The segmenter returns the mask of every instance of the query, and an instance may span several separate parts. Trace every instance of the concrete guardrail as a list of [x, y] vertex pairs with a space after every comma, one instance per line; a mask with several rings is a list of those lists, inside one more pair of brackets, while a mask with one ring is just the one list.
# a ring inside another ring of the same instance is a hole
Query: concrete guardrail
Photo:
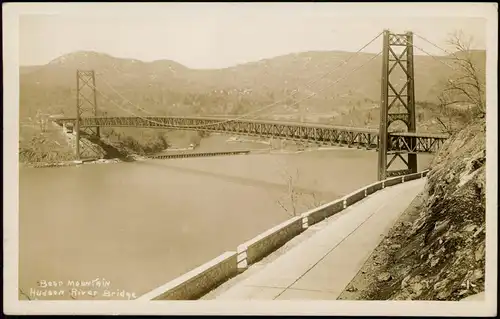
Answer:
[[383, 185], [384, 189], [386, 187], [393, 186], [399, 184], [403, 182], [403, 176], [397, 176], [395, 177], [389, 178], [385, 180], [384, 181]]
[[140, 297], [136, 300], [193, 300], [202, 296], [237, 274], [245, 270], [251, 265], [262, 259], [311, 226], [337, 213], [370, 195], [384, 188], [427, 176], [428, 170], [422, 172], [394, 177], [368, 185], [347, 195], [342, 198], [320, 206], [288, 220], [268, 230], [239, 246], [236, 252], [228, 252], [195, 269], [180, 277]]
[[370, 195], [383, 188], [383, 182], [381, 181], [377, 182], [376, 182], [365, 187], [365, 196], [366, 196]]
[[403, 176], [403, 177], [402, 181], [405, 182], [421, 178], [422, 177], [422, 173], [413, 173], [415, 174], [410, 174]]
[[301, 216], [303, 220], [303, 224], [306, 229], [309, 226], [313, 225], [335, 214], [343, 210], [343, 199], [339, 199], [337, 200], [320, 206], [302, 214]]
[[171, 281], [166, 284], [143, 295], [136, 299], [137, 301], [156, 300], [194, 300], [202, 296], [207, 292], [215, 288], [237, 274], [237, 254], [233, 251], [225, 253], [181, 276]]
[[237, 248], [238, 256], [238, 269], [246, 269], [248, 265], [255, 263], [280, 247], [294, 237], [304, 231], [302, 216], [296, 216], [272, 228], [250, 240], [241, 245]]
[[359, 190], [357, 190], [343, 197], [343, 208], [346, 208], [359, 201], [365, 198], [365, 197], [367, 193], [365, 188]]

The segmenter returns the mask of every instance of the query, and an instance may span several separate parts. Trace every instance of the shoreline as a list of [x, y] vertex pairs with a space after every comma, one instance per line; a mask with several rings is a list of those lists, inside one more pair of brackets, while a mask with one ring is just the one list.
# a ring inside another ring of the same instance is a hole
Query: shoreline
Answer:
[[137, 161], [143, 158], [138, 156], [132, 156], [126, 160], [121, 158], [103, 159], [90, 159], [80, 160], [64, 161], [51, 163], [45, 162], [19, 163], [19, 167], [32, 168], [38, 168], [59, 167], [78, 166], [82, 165], [95, 164], [111, 164], [129, 162]]
[[[19, 162], [19, 167], [30, 168], [47, 168], [75, 166], [94, 164], [112, 164], [128, 162], [132, 162], [150, 159], [150, 156], [154, 156], [154, 154], [146, 156], [135, 154], [131, 154], [125, 158], [97, 159], [72, 160], [68, 161], [52, 162]], [[261, 149], [251, 150], [249, 154], [297, 154], [306, 152], [319, 151], [354, 150], [364, 151], [375, 150], [373, 149], [367, 149], [352, 147], [351, 148], [347, 147], [333, 145], [329, 146], [311, 147], [299, 150], [275, 149]], [[180, 151], [177, 149], [173, 149], [170, 151]], [[212, 151], [217, 153], [217, 150]]]

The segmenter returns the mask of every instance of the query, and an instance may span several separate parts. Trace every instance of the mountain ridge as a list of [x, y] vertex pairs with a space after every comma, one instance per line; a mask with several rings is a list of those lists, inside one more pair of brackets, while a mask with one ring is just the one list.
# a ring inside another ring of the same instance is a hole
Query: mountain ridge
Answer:
[[[354, 53], [343, 51], [311, 51], [291, 53], [220, 69], [192, 69], [172, 60], [141, 61], [136, 59], [118, 58], [105, 53], [90, 51], [76, 51], [57, 58], [45, 65], [20, 67], [20, 117], [33, 116], [38, 110], [55, 113], [73, 114], [76, 91], [76, 69], [93, 69], [96, 73], [96, 87], [114, 101], [123, 104], [123, 100], [108, 87], [108, 83], [134, 104], [158, 115], [223, 113], [238, 114], [253, 110], [267, 103], [272, 103], [288, 97], [293, 90], [300, 90], [294, 98], [288, 98], [288, 102], [280, 103], [272, 110], [291, 111], [287, 106], [316, 92], [314, 97], [301, 103], [312, 112], [334, 111], [341, 113], [353, 108], [363, 110], [373, 107], [380, 95], [381, 57], [371, 53]], [[440, 91], [441, 84], [452, 72], [443, 62], [448, 57], [436, 57], [415, 55], [416, 101], [434, 101]], [[110, 102], [100, 97], [100, 109], [116, 115], [122, 114]], [[404, 73], [397, 68], [391, 76], [402, 78]], [[485, 59], [485, 52], [471, 52], [481, 60]], [[349, 58], [347, 66], [341, 63]]]
[[[237, 63], [229, 66], [216, 68], [215, 67], [197, 68], [190, 67], [179, 62], [177, 62], [171, 59], [158, 59], [149, 61], [128, 57], [121, 57], [108, 53], [90, 50], [78, 50], [63, 54], [55, 58], [44, 64], [40, 64], [20, 65], [20, 68], [32, 68], [40, 67], [51, 64], [60, 59], [76, 55], [83, 55], [87, 54], [112, 58], [119, 60], [131, 60], [146, 64], [153, 64], [167, 61], [175, 63], [187, 69], [196, 70], [221, 70], [241, 66], [243, 65], [257, 63], [282, 57], [302, 55], [302, 54], [321, 53], [355, 54], [354, 52], [343, 50], [315, 50], [296, 52], [288, 53], [260, 59]], [[476, 49], [472, 49], [469, 51], [473, 54], [484, 54], [486, 50]], [[442, 58], [452, 56], [458, 52], [452, 52], [445, 55], [436, 55], [433, 57]], [[359, 52], [362, 54], [375, 55], [376, 53]], [[423, 54], [415, 54], [415, 56], [426, 56]]]
[[[121, 57], [114, 55], [108, 53], [90, 50], [79, 50], [66, 53], [61, 55], [55, 58], [44, 64], [40, 64], [20, 65], [20, 68], [40, 67], [52, 64], [58, 60], [67, 58], [79, 55], [90, 55], [96, 56], [107, 57], [119, 60], [133, 60], [145, 64], [151, 64], [168, 61], [176, 63], [186, 68], [187, 69], [204, 71], [202, 70], [221, 70], [231, 68], [248, 64], [257, 63], [282, 57], [293, 56], [304, 54], [313, 53], [329, 53], [350, 54], [354, 54], [354, 52], [347, 51], [343, 50], [316, 50], [296, 52], [288, 53], [260, 59], [256, 60], [252, 60], [247, 62], [240, 62], [229, 66], [216, 68], [217, 67], [196, 68], [190, 67], [179, 62], [169, 59], [158, 59], [149, 61], [128, 57]], [[373, 53], [365, 53], [361, 52], [360, 54], [375, 54]]]

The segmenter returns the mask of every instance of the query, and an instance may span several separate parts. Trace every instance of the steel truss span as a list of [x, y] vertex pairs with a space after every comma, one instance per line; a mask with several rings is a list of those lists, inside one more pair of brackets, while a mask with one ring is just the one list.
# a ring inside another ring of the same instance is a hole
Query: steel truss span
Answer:
[[[264, 137], [311, 142], [322, 144], [340, 144], [355, 147], [362, 147], [368, 149], [378, 149], [379, 139], [378, 131], [373, 129], [349, 127], [271, 121], [243, 120], [231, 120], [223, 121], [219, 119], [196, 117], [87, 117], [80, 119], [80, 127], [126, 127], [149, 128], [158, 128], [226, 133], [241, 135]], [[430, 135], [415, 133], [393, 133], [388, 135], [388, 151], [395, 151], [399, 153], [432, 153], [438, 150], [448, 136], [438, 135]], [[61, 125], [68, 123], [75, 124], [76, 118], [60, 118], [55, 121]]]

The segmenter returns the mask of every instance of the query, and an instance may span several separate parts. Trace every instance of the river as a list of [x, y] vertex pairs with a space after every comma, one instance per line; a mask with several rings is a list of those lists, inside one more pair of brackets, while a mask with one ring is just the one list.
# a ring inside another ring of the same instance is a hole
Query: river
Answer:
[[[315, 192], [322, 200], [334, 200], [364, 185], [377, 181], [377, 152], [343, 148], [335, 150], [320, 150], [314, 151], [163, 160], [151, 160], [123, 163], [51, 168], [20, 168], [20, 210], [19, 285], [25, 297], [44, 299], [125, 299], [126, 295], [111, 296], [110, 292], [128, 292], [137, 296], [157, 287], [229, 250], [235, 250], [236, 246], [291, 217], [278, 203], [288, 203], [288, 179], [292, 177], [293, 188], [301, 192]], [[227, 137], [215, 136], [201, 141], [200, 150], [217, 150], [262, 148], [268, 145], [252, 143], [224, 143]], [[96, 296], [83, 295], [67, 285], [69, 281], [98, 279], [104, 279], [110, 283], [106, 294], [100, 292]], [[53, 290], [64, 290], [64, 294], [55, 296], [42, 295], [52, 287], [43, 287], [50, 281], [54, 281]], [[419, 170], [426, 168], [432, 156], [419, 154]], [[301, 213], [308, 208], [305, 197], [298, 207]]]

